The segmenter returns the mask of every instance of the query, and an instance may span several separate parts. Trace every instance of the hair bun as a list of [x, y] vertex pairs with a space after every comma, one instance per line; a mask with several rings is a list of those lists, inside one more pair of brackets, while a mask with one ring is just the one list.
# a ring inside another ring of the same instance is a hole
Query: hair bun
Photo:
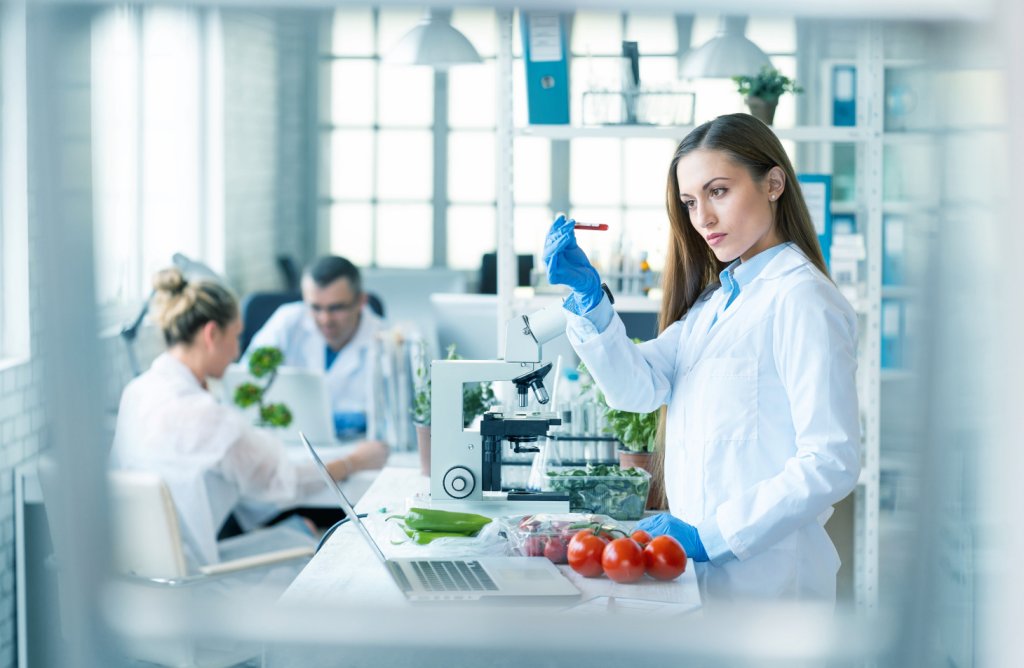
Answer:
[[160, 292], [165, 292], [171, 295], [177, 295], [182, 293], [188, 284], [181, 271], [176, 266], [159, 271], [154, 278], [153, 285], [156, 290]]

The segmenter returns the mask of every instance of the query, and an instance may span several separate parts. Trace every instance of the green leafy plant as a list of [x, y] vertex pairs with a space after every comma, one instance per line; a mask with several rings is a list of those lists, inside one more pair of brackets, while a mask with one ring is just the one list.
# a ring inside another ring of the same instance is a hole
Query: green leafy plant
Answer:
[[[429, 375], [429, 360], [426, 354], [425, 343], [421, 342], [417, 357], [418, 361], [415, 365], [415, 389], [411, 411], [415, 422], [424, 425], [429, 425], [431, 420], [431, 383]], [[484, 413], [497, 402], [490, 381], [479, 383], [466, 383], [463, 387], [463, 419], [464, 427], [469, 426], [476, 418]], [[456, 360], [463, 359], [456, 353], [454, 344], [449, 344], [446, 353], [445, 360]]]
[[765, 65], [757, 75], [751, 77], [743, 75], [731, 77], [737, 85], [739, 93], [745, 98], [758, 98], [773, 104], [777, 102], [780, 96], [786, 93], [798, 94], [803, 92], [803, 88], [798, 85], [795, 80], [790, 79], [769, 65]]
[[290, 410], [282, 403], [264, 403], [264, 397], [276, 378], [278, 368], [283, 362], [283, 353], [276, 347], [269, 346], [256, 349], [249, 357], [249, 372], [256, 379], [267, 379], [263, 385], [251, 382], [242, 383], [235, 390], [234, 403], [243, 409], [258, 405], [261, 426], [286, 427], [291, 424], [293, 418]]
[[606, 414], [607, 425], [605, 431], [617, 437], [625, 449], [636, 452], [653, 452], [655, 448], [655, 438], [657, 430], [658, 411], [647, 413], [635, 413], [613, 409], [609, 409]]
[[[603, 394], [593, 381], [585, 365], [581, 362], [578, 369], [588, 380], [583, 382], [582, 386], [584, 391], [593, 391], [596, 402], [605, 410], [606, 424], [604, 431], [618, 439], [625, 449], [634, 452], [653, 452], [656, 448], [656, 438], [659, 410], [648, 413], [637, 413], [610, 408]], [[633, 338], [634, 343], [641, 343], [640, 339]]]

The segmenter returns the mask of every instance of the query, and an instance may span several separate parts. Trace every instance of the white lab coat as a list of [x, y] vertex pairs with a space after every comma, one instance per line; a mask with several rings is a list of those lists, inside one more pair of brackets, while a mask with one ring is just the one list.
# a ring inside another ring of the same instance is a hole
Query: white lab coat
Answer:
[[792, 244], [773, 258], [708, 330], [725, 297], [723, 289], [705, 291], [688, 313], [652, 341], [633, 346], [618, 315], [600, 335], [586, 318], [571, 316], [568, 328], [570, 340], [614, 408], [645, 413], [667, 404], [665, 484], [671, 514], [693, 525], [713, 522], [736, 559], [718, 565], [696, 564], [702, 592], [708, 599], [789, 598], [834, 601], [839, 558], [824, 528], [833, 505], [854, 490], [859, 472], [859, 418], [856, 387], [856, 316], [846, 299]]
[[[368, 308], [364, 306], [356, 333], [350, 342], [344, 346], [326, 373], [326, 381], [334, 412], [366, 412], [372, 392], [372, 361], [370, 357], [375, 336], [383, 327], [383, 321]], [[282, 305], [253, 337], [246, 353], [263, 346], [275, 346], [282, 350], [286, 365], [325, 372], [327, 342], [314, 322], [309, 308], [302, 301]]]
[[243, 498], [286, 504], [321, 489], [324, 483], [312, 463], [293, 464], [279, 440], [248, 424], [241, 412], [220, 404], [187, 367], [170, 354], [165, 353], [156, 358], [149, 370], [127, 384], [121, 399], [111, 457], [111, 466], [117, 469], [147, 470], [159, 473], [167, 484], [178, 511], [186, 555], [193, 566], [214, 563], [219, 560], [216, 538], [219, 529], [235, 505]]

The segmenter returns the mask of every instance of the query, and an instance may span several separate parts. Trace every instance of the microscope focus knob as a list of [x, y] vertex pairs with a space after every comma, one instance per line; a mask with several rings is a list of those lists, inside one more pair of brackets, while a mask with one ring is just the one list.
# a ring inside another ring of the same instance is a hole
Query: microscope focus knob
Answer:
[[443, 487], [445, 492], [450, 496], [457, 499], [465, 498], [471, 494], [475, 487], [475, 478], [471, 470], [461, 466], [457, 466], [449, 469], [445, 474], [443, 480]]

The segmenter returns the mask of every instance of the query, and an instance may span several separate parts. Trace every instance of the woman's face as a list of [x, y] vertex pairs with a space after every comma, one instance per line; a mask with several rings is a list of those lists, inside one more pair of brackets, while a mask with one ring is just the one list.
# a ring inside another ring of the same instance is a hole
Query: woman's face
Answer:
[[240, 352], [239, 347], [239, 339], [242, 329], [242, 320], [238, 316], [223, 329], [212, 322], [213, 328], [211, 334], [211, 343], [207, 366], [207, 375], [216, 378], [221, 378], [227, 366], [236, 360]]
[[781, 243], [774, 222], [774, 209], [785, 184], [784, 174], [778, 166], [770, 170], [761, 183], [756, 183], [745, 167], [733, 161], [727, 153], [718, 150], [698, 149], [679, 159], [676, 172], [682, 206], [688, 211], [691, 224], [704, 239], [720, 262], [730, 262], [740, 257], [745, 261], [762, 251]]

